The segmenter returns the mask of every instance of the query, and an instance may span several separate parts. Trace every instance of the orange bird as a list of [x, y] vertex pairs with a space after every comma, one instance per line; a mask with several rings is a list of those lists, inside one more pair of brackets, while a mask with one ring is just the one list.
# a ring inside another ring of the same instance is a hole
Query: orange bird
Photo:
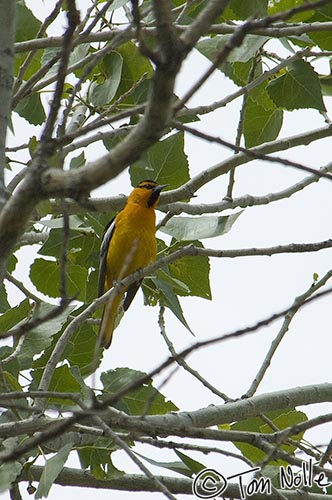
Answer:
[[[168, 185], [159, 185], [153, 180], [144, 180], [132, 191], [123, 210], [113, 219], [106, 226], [100, 250], [100, 263], [98, 283], [98, 297], [104, 293], [125, 277], [155, 261], [157, 253], [157, 246], [155, 234], [156, 230], [156, 224], [155, 209], [158, 203], [161, 191]], [[107, 349], [111, 343], [116, 319], [122, 300], [124, 312], [128, 309], [142, 281], [141, 280], [132, 284], [113, 297], [104, 307], [99, 333], [101, 344]]]

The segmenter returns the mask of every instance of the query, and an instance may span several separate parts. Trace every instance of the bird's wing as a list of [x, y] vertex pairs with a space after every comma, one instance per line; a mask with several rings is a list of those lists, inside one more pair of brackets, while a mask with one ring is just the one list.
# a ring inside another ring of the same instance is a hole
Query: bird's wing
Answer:
[[123, 308], [125, 312], [129, 307], [137, 292], [140, 287], [143, 280], [140, 280], [136, 282], [131, 284], [128, 288], [125, 298], [124, 302], [123, 303]]
[[114, 232], [115, 226], [115, 217], [106, 225], [102, 241], [100, 249], [100, 263], [99, 267], [98, 286], [98, 296], [101, 296], [105, 291], [105, 279], [106, 275], [107, 255], [110, 242]]

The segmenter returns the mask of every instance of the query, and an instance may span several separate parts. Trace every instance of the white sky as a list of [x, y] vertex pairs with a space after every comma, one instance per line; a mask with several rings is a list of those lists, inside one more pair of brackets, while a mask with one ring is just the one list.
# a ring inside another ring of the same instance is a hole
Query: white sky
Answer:
[[[316, 253], [230, 259], [211, 259], [211, 283], [213, 298], [212, 302], [194, 298], [180, 299], [186, 317], [198, 340], [226, 333], [251, 324], [290, 305], [296, 296], [305, 292], [312, 282], [313, 273], [318, 273], [320, 277], [331, 268], [331, 249]], [[331, 182], [322, 180], [289, 199], [264, 206], [246, 209], [229, 233], [222, 237], [205, 240], [204, 246], [217, 249], [263, 247], [294, 242], [315, 242], [331, 237], [332, 187]], [[298, 313], [279, 349], [257, 393], [273, 391], [304, 385], [331, 381], [331, 316], [330, 297], [315, 302]], [[253, 335], [197, 351], [186, 361], [219, 389], [234, 398], [240, 397], [249, 387], [281, 323], [277, 322]], [[125, 366], [148, 372], [168, 356], [168, 351], [160, 334], [157, 322], [158, 308], [143, 307], [142, 293], [138, 294], [115, 333], [112, 346], [105, 354], [103, 363], [99, 371]], [[234, 195], [249, 194], [255, 195], [278, 191], [302, 178], [303, 173], [280, 165], [258, 162], [251, 162], [237, 169]], [[183, 410], [192, 410], [209, 405], [222, 403], [190, 375], [180, 369], [161, 391]], [[189, 160], [191, 177], [232, 154], [226, 149], [186, 136], [186, 150]], [[229, 106], [203, 118], [195, 127], [234, 142], [237, 124], [240, 99]], [[280, 152], [281, 156], [318, 168], [330, 161], [331, 139], [326, 139], [318, 143], [289, 152]], [[303, 110], [285, 114], [282, 136], [298, 134], [302, 131], [324, 126], [323, 118], [314, 110]], [[223, 74], [218, 71], [190, 102], [191, 106], [210, 103], [231, 92], [235, 87]], [[91, 495], [101, 500], [125, 499], [130, 495], [126, 492], [64, 488], [54, 485], [49, 496], [50, 500], [58, 499], [60, 494], [65, 498], [91, 499]], [[201, 75], [208, 62], [196, 52], [187, 59], [177, 84], [178, 94], [183, 93], [192, 84], [187, 75]], [[171, 313], [166, 313], [167, 331], [177, 351], [193, 343], [193, 338]], [[228, 181], [226, 177], [217, 180], [200, 190], [193, 203], [217, 201], [225, 195]], [[188, 451], [189, 455], [227, 475], [244, 466], [216, 455], [202, 456]], [[131, 191], [127, 172], [92, 195], [107, 196]], [[305, 435], [316, 443], [327, 443], [331, 437], [332, 425], [326, 425]], [[176, 460], [171, 452], [138, 447], [141, 452], [160, 460]], [[139, 472], [121, 452], [113, 455], [115, 466], [134, 472]], [[303, 408], [308, 416], [331, 411], [331, 404]], [[93, 160], [105, 151], [100, 145], [95, 144], [86, 148], [86, 156]], [[27, 276], [28, 260], [24, 252], [17, 273], [22, 280]], [[148, 499], [153, 496], [146, 493], [131, 493], [134, 500]], [[27, 123], [17, 119], [16, 126], [17, 139]], [[156, 474], [167, 475], [167, 471], [149, 466]], [[24, 500], [30, 498], [21, 483], [21, 490]], [[11, 291], [11, 300], [21, 300], [20, 296]], [[324, 102], [331, 113], [331, 99]], [[74, 455], [69, 465], [75, 466], [77, 461]], [[30, 0], [27, 4], [36, 6], [36, 0]], [[158, 494], [154, 494], [153, 499], [165, 498]], [[178, 495], [179, 500], [189, 497]], [[165, 378], [157, 377], [155, 383]]]

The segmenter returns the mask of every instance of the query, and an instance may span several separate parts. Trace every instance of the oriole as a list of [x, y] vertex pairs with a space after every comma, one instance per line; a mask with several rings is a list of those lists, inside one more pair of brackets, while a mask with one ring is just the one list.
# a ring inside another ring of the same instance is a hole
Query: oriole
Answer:
[[[146, 266], [156, 259], [157, 249], [156, 237], [155, 208], [158, 204], [160, 193], [167, 185], [159, 185], [153, 180], [144, 180], [132, 191], [123, 210], [113, 219], [106, 226], [100, 250], [100, 262], [98, 284], [98, 292], [99, 296], [114, 286], [114, 284], [137, 270]], [[113, 297], [110, 302], [105, 304], [99, 332], [101, 345], [108, 348], [111, 343], [116, 319], [121, 303], [124, 297], [123, 308], [126, 312], [141, 284], [142, 280], [134, 283]]]

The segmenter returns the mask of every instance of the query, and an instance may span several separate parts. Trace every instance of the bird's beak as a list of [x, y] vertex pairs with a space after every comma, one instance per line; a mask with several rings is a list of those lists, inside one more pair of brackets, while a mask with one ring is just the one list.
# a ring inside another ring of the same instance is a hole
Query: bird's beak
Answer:
[[162, 185], [157, 185], [154, 189], [153, 187], [153, 191], [159, 193], [165, 188], [169, 186], [169, 184], [164, 184]]
[[155, 206], [158, 202], [159, 197], [161, 190], [168, 186], [169, 186], [169, 184], [165, 184], [163, 185], [158, 185], [153, 188], [152, 191], [151, 195], [148, 201], [148, 207], [150, 207]]

